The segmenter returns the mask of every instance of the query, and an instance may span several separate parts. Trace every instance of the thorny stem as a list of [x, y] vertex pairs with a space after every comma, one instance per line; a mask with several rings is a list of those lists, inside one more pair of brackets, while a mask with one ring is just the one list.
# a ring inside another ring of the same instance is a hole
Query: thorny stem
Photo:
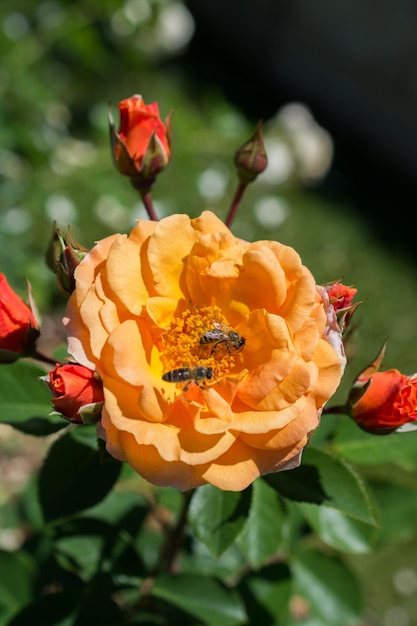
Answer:
[[225, 226], [230, 227], [232, 223], [238, 208], [244, 192], [248, 184], [246, 183], [240, 182], [235, 193], [232, 203], [230, 207], [229, 212], [225, 221]]
[[154, 221], [158, 221], [158, 218], [154, 208], [150, 191], [145, 191], [147, 192], [140, 192], [142, 200], [143, 203], [150, 219], [150, 220]]

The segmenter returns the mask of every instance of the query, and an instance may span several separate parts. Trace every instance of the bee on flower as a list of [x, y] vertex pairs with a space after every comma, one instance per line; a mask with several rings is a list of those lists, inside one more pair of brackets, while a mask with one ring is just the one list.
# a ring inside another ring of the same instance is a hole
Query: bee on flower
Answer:
[[183, 367], [168, 371], [161, 377], [164, 381], [176, 383], [180, 383], [187, 382], [183, 389], [184, 392], [187, 391], [189, 385], [193, 382], [202, 389], [204, 389], [205, 380], [213, 380], [213, 368], [200, 366], [196, 366], [194, 367]]
[[208, 344], [212, 346], [212, 353], [219, 345], [224, 344], [229, 352], [233, 350], [237, 352], [241, 351], [245, 345], [246, 339], [229, 326], [221, 322], [213, 322], [213, 327], [203, 333], [200, 338], [200, 343], [206, 345]]
[[244, 489], [262, 474], [298, 467], [304, 449], [318, 425], [323, 407], [339, 385], [346, 363], [340, 328], [333, 322], [334, 310], [324, 289], [319, 287], [295, 250], [276, 241], [247, 242], [234, 236], [226, 225], [209, 210], [194, 219], [179, 213], [156, 221], [139, 221], [129, 235], [116, 234], [99, 241], [74, 270], [75, 288], [69, 300], [64, 321], [68, 338], [68, 349], [74, 360], [97, 373], [102, 385], [104, 401], [101, 425], [109, 454], [126, 461], [148, 482], [187, 490], [207, 483], [232, 492]]

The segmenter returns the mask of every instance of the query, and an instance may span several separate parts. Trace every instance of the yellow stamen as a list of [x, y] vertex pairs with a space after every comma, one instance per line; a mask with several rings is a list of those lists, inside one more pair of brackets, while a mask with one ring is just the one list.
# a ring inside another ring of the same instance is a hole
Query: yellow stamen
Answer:
[[172, 320], [170, 326], [162, 337], [162, 350], [160, 354], [164, 372], [183, 367], [193, 368], [197, 366], [213, 368], [214, 382], [236, 369], [236, 360], [240, 359], [239, 354], [235, 355], [228, 350], [225, 342], [219, 344], [213, 349], [213, 344], [201, 344], [200, 339], [204, 333], [214, 328], [214, 322], [228, 324], [219, 306], [199, 306], [191, 304], [184, 304], [183, 312]]

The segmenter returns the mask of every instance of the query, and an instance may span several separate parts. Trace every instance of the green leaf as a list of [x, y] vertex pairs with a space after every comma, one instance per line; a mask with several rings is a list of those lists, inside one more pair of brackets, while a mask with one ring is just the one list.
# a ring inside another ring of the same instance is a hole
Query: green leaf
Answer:
[[80, 440], [80, 434], [75, 431], [79, 429], [85, 430], [90, 429], [95, 430], [94, 426], [83, 425], [62, 435], [51, 447], [40, 472], [39, 481], [39, 494], [42, 511], [46, 522], [70, 515], [88, 508], [100, 502], [109, 492], [117, 480], [121, 467], [119, 462], [109, 463], [101, 463], [98, 447], [94, 449], [91, 445], [91, 439], [85, 435], [84, 441]]
[[62, 568], [74, 573], [85, 581], [89, 580], [98, 572], [106, 539], [105, 534], [83, 534], [62, 537], [55, 540], [54, 545], [55, 558]]
[[391, 485], [375, 483], [371, 485], [372, 491], [379, 506], [381, 521], [380, 542], [390, 542], [407, 539], [415, 535], [415, 531], [417, 515], [417, 501], [415, 488], [411, 489]]
[[320, 503], [324, 501], [328, 498], [322, 487], [318, 470], [313, 466], [303, 465], [290, 471], [279, 472], [266, 475], [263, 479], [283, 496], [292, 500], [304, 502]]
[[263, 568], [255, 573], [251, 573], [242, 580], [239, 584], [239, 590], [244, 601], [249, 620], [249, 624], [264, 626], [271, 625], [286, 625], [288, 622], [289, 605], [292, 589], [291, 573], [287, 565], [280, 563], [274, 563], [274, 564]]
[[8, 623], [8, 619], [25, 605], [31, 601], [33, 596], [33, 588], [36, 570], [36, 564], [27, 553], [18, 551], [13, 553], [0, 550], [0, 571], [2, 574], [0, 577], [0, 623], [4, 624]]
[[238, 539], [238, 545], [251, 565], [256, 568], [261, 566], [266, 560], [274, 555], [278, 549], [282, 541], [282, 526], [284, 519], [283, 509], [280, 498], [276, 491], [271, 487], [263, 479], [257, 479], [253, 484], [251, 505], [247, 522], [241, 534]]
[[60, 417], [50, 415], [52, 408], [51, 395], [42, 381], [38, 380], [39, 376], [45, 375], [45, 370], [27, 361], [19, 360], [13, 364], [0, 366], [0, 422], [11, 426], [27, 434], [45, 436], [67, 427], [68, 423]]
[[32, 626], [36, 625], [49, 626], [83, 626], [89, 624], [96, 624], [102, 626], [112, 626], [123, 623], [120, 610], [104, 589], [102, 592], [84, 597], [80, 593], [76, 593], [64, 591], [45, 595], [32, 604], [25, 607], [7, 626]]
[[367, 524], [377, 526], [374, 509], [370, 495], [363, 480], [353, 468], [345, 461], [317, 448], [311, 447], [304, 451], [303, 464], [313, 466], [318, 470], [322, 487], [328, 498], [326, 506], [334, 508], [351, 517]]
[[393, 433], [383, 436], [378, 436], [372, 435], [361, 430], [350, 420], [345, 420], [340, 425], [333, 443], [333, 447], [336, 452], [348, 460], [356, 464], [373, 465], [393, 463], [407, 470], [414, 470], [417, 466], [417, 433], [413, 432], [407, 433]]
[[205, 485], [197, 489], [192, 498], [189, 510], [189, 522], [198, 538], [204, 543], [215, 556], [220, 556], [234, 541], [245, 525], [249, 510], [251, 488], [238, 492], [223, 491], [210, 485]]
[[[126, 518], [132, 515], [134, 517], [136, 532], [148, 513], [148, 504], [143, 495], [135, 492], [123, 491], [118, 491], [112, 490], [106, 498], [90, 509], [86, 515], [93, 517], [96, 519], [105, 521], [111, 524], [115, 525], [120, 523], [121, 518]], [[126, 519], [123, 521], [123, 527], [126, 531]]]
[[44, 626], [73, 626], [75, 622], [74, 619], [74, 608], [79, 599], [75, 594], [66, 592], [51, 594], [47, 595], [28, 605], [12, 619], [8, 626], [31, 626], [38, 624]]
[[337, 510], [323, 505], [319, 506], [305, 503], [298, 504], [305, 518], [321, 540], [331, 547], [341, 551], [352, 553], [367, 553], [374, 547], [376, 540], [379, 536], [376, 527], [352, 518]]
[[[129, 532], [129, 525], [136, 535], [143, 520], [143, 515], [137, 516], [138, 508], [129, 512], [133, 514], [136, 519], [128, 520], [125, 515], [118, 523], [108, 523], [102, 520], [91, 517], [77, 516], [55, 526], [54, 547], [54, 555], [61, 568], [74, 573], [84, 580], [89, 580], [103, 568], [107, 571], [111, 570], [113, 580], [117, 575], [138, 577], [143, 575], [143, 566], [136, 549], [132, 536]], [[114, 506], [116, 501], [112, 500]]]
[[192, 550], [183, 550], [180, 556], [179, 563], [179, 571], [190, 574], [195, 573], [199, 574], [203, 573], [211, 577], [223, 580], [234, 580], [238, 578], [240, 574], [247, 564], [242, 552], [238, 547], [237, 542], [233, 543], [222, 555], [218, 557], [214, 556], [207, 546], [194, 536], [192, 543]]
[[179, 574], [181, 575], [162, 576], [157, 578], [150, 590], [150, 595], [172, 604], [200, 620], [202, 624], [221, 626], [237, 626], [245, 622], [246, 614], [241, 599], [235, 591], [228, 589], [214, 579], [201, 575]]
[[295, 592], [299, 594], [307, 601], [312, 613], [311, 617], [323, 626], [348, 626], [361, 623], [361, 600], [358, 583], [349, 570], [338, 559], [326, 556], [316, 550], [307, 550], [299, 553], [295, 556], [291, 565], [294, 577]]

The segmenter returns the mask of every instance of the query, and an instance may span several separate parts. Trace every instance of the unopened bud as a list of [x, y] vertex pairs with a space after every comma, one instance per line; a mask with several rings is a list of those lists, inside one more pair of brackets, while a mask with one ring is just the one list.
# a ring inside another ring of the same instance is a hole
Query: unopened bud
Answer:
[[171, 115], [169, 115], [163, 123], [159, 115], [159, 108], [156, 102], [146, 106], [141, 96], [135, 95], [120, 102], [118, 106], [120, 114], [119, 131], [116, 131], [112, 117], [109, 112], [109, 123], [112, 154], [115, 165], [120, 173], [130, 178], [134, 187], [140, 191], [149, 190], [155, 181], [156, 176], [167, 167], [171, 159]]
[[26, 304], [14, 290], [10, 286], [4, 274], [0, 273], [0, 364], [11, 363], [22, 357], [29, 356], [35, 351], [35, 344], [40, 334], [39, 325], [39, 321], [36, 309], [31, 293], [30, 285], [28, 282], [28, 298], [29, 304]]
[[56, 273], [58, 284], [64, 292], [71, 294], [75, 287], [74, 271], [81, 261], [89, 251], [75, 240], [69, 227], [66, 235], [58, 228], [54, 226], [53, 234], [47, 250], [46, 257], [48, 266]]
[[100, 420], [104, 399], [102, 383], [94, 371], [76, 363], [69, 363], [62, 365], [58, 364], [49, 374], [40, 378], [52, 393], [52, 401], [55, 413], [60, 415], [65, 419], [73, 423], [80, 424], [95, 423]]
[[267, 168], [267, 155], [265, 150], [262, 129], [262, 119], [258, 124], [252, 137], [248, 140], [236, 151], [234, 160], [238, 173], [239, 178], [241, 182], [247, 184], [254, 181], [260, 173], [261, 173]]

